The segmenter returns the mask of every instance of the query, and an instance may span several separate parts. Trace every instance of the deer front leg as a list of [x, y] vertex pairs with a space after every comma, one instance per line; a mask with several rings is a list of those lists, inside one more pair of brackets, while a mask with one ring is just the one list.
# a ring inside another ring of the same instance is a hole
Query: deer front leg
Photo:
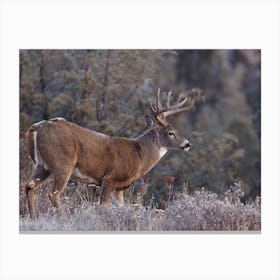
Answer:
[[121, 190], [119, 191], [117, 190], [114, 192], [115, 198], [120, 205], [123, 205], [124, 204], [123, 191]]
[[110, 202], [112, 193], [114, 189], [114, 185], [111, 181], [104, 179], [102, 183], [102, 188], [100, 200], [100, 204], [102, 204], [106, 206]]

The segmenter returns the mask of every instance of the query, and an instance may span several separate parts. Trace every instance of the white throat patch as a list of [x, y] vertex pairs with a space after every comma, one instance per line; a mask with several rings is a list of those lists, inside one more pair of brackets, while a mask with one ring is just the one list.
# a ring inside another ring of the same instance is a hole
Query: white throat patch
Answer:
[[168, 150], [166, 148], [162, 147], [159, 149], [159, 154], [161, 159], [164, 155], [165, 155]]

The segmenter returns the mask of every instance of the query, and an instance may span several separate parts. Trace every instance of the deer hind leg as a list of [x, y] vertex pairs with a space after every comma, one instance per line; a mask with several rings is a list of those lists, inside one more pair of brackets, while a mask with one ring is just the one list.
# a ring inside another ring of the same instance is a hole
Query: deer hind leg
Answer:
[[33, 174], [26, 184], [25, 185], [26, 192], [29, 209], [30, 217], [33, 219], [37, 218], [36, 207], [35, 203], [36, 195], [38, 189], [42, 182], [47, 179], [49, 175], [49, 171], [46, 170], [42, 165], [38, 165], [35, 170]]
[[52, 182], [49, 184], [48, 189], [48, 195], [54, 207], [56, 207], [59, 211], [60, 214], [62, 214], [61, 204], [61, 200], [60, 196], [64, 189], [67, 184], [67, 183], [72, 172], [72, 170], [68, 171], [58, 172], [52, 174]]

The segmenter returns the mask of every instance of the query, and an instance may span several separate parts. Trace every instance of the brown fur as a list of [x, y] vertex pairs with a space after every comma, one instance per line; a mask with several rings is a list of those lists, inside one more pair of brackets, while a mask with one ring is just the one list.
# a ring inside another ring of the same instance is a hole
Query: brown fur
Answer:
[[30, 156], [35, 164], [34, 148], [33, 134], [33, 130], [31, 128], [27, 133], [26, 137], [27, 137], [28, 148]]
[[[101, 203], [107, 204], [110, 200], [111, 194], [116, 191], [116, 198], [121, 201], [122, 197], [121, 191], [131, 185], [134, 181], [148, 172], [160, 159], [159, 148], [164, 147], [174, 149], [181, 149], [180, 143], [185, 139], [178, 136], [170, 138], [166, 132], [172, 128], [157, 124], [146, 133], [134, 139], [130, 139], [119, 137], [114, 137], [98, 133], [84, 128], [62, 119], [43, 121], [33, 125], [27, 133], [27, 139], [30, 155], [33, 161], [37, 166], [26, 186], [30, 212], [31, 217], [36, 218], [35, 201], [36, 191], [39, 186], [46, 178], [50, 177], [52, 183], [49, 187], [49, 196], [54, 206], [60, 208], [60, 195], [68, 181], [72, 173], [78, 170], [78, 174], [102, 182], [102, 186]], [[36, 144], [34, 141], [34, 133], [36, 133], [37, 151], [37, 155], [35, 155]]]

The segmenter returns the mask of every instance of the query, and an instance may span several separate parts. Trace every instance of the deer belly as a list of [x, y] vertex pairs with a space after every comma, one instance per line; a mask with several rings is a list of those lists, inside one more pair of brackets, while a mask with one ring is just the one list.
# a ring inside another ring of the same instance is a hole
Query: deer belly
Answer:
[[120, 188], [118, 187], [123, 187], [131, 185], [131, 184], [141, 176], [137, 175], [139, 174], [135, 175], [129, 174], [131, 175], [115, 176], [109, 177], [109, 178], [113, 183], [114, 181], [115, 187]]
[[93, 183], [97, 184], [100, 183], [96, 179], [84, 174], [80, 169], [76, 168], [74, 168], [72, 175], [75, 179], [77, 179], [86, 183]]

